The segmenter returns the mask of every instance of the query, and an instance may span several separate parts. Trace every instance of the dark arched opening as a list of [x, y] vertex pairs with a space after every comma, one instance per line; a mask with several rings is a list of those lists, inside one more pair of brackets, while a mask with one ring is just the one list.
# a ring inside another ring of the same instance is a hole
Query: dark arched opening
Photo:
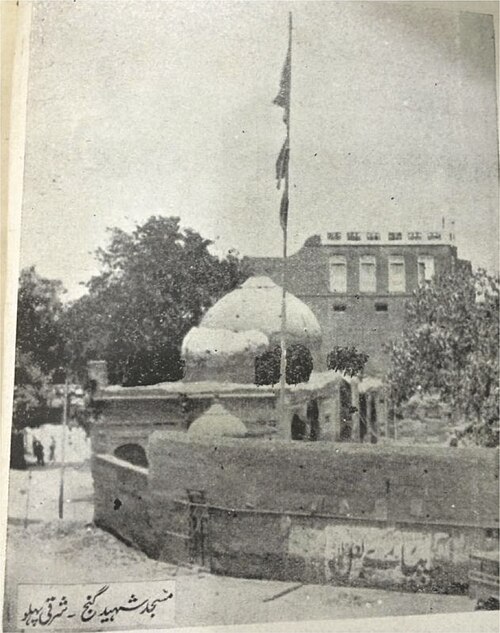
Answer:
[[298, 414], [294, 414], [292, 419], [291, 426], [291, 436], [292, 440], [303, 440], [306, 435], [306, 423], [302, 420]]
[[377, 408], [375, 395], [370, 398], [370, 410], [369, 414], [370, 418], [371, 443], [377, 443], [378, 439], [378, 433], [377, 412]]
[[359, 399], [359, 425], [360, 441], [364, 442], [367, 431], [367, 400], [365, 394], [360, 394]]
[[319, 417], [319, 409], [318, 404], [316, 399], [309, 401], [307, 408], [307, 418], [309, 425], [310, 432], [309, 437], [310, 441], [315, 441], [319, 439], [320, 432]]
[[128, 444], [122, 445], [115, 449], [114, 456], [137, 466], [148, 468], [148, 460], [144, 448], [137, 444]]
[[351, 440], [352, 432], [352, 411], [353, 413], [351, 390], [350, 386], [343, 381], [340, 386], [340, 413], [341, 417], [340, 430], [340, 441], [347, 441]]

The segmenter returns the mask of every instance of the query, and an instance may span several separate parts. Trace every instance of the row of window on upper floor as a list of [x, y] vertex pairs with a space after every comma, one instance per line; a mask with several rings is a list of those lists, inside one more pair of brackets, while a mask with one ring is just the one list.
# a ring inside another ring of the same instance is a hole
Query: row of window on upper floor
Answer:
[[[367, 255], [359, 258], [359, 292], [373, 293], [377, 292], [377, 262], [376, 257]], [[405, 260], [403, 256], [389, 256], [388, 261], [388, 292], [393, 293], [406, 293], [406, 275]], [[347, 293], [347, 261], [345, 256], [331, 256], [330, 261], [330, 292]], [[431, 280], [434, 275], [434, 258], [430, 256], [419, 256], [417, 264], [418, 281], [419, 285]]]

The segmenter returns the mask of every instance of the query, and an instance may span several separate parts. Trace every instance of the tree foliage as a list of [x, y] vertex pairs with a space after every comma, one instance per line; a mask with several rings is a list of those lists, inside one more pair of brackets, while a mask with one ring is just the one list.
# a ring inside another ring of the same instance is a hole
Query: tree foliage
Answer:
[[354, 346], [350, 347], [343, 347], [337, 346], [327, 355], [327, 366], [329, 370], [333, 370], [341, 372], [345, 375], [354, 376], [361, 375], [368, 360], [369, 356], [363, 352], [359, 352]]
[[59, 370], [65, 361], [65, 349], [61, 326], [61, 319], [63, 308], [60, 296], [63, 291], [61, 283], [41, 277], [33, 267], [23, 269], [19, 277], [17, 316], [16, 349], [13, 410], [13, 429], [18, 429], [28, 425], [34, 425], [45, 419], [47, 411], [47, 396], [50, 381], [59, 374]]
[[20, 352], [16, 354], [13, 408], [13, 431], [21, 429], [27, 426], [35, 426], [46, 419], [47, 411], [47, 397], [49, 393], [49, 382], [50, 378], [48, 374], [44, 373], [34, 361], [32, 355], [28, 353]]
[[65, 317], [64, 324], [76, 369], [82, 371], [88, 359], [107, 360], [111, 382], [127, 385], [146, 384], [182, 378], [183, 369], [180, 354], [182, 340], [190, 328], [198, 324], [205, 311], [221, 297], [247, 278], [250, 274], [239, 258], [231, 254], [221, 259], [209, 252], [211, 242], [190, 229], [181, 229], [177, 217], [152, 217], [129, 233], [117, 228], [111, 229], [111, 239], [107, 249], [99, 249], [96, 254], [102, 271], [87, 283], [88, 293], [70, 306]]
[[18, 289], [16, 343], [16, 353], [29, 354], [31, 361], [37, 365], [41, 371], [47, 374], [59, 368], [64, 355], [64, 342], [61, 329], [61, 317], [63, 309], [61, 298], [63, 288], [60, 281], [51, 280], [41, 277], [36, 271], [34, 266], [21, 271]]
[[[294, 344], [287, 348], [286, 361], [286, 384], [296, 384], [308, 381], [313, 368], [313, 361], [311, 353], [306, 347], [300, 344]], [[280, 346], [276, 346], [256, 358], [255, 365], [255, 384], [260, 385], [272, 385], [277, 384], [280, 380], [281, 350]]]
[[475, 273], [466, 267], [459, 266], [455, 271], [448, 271], [415, 291], [413, 299], [408, 303], [405, 329], [401, 339], [391, 344], [390, 351], [391, 366], [388, 377], [393, 399], [396, 405], [406, 402], [416, 393], [434, 393], [451, 406], [454, 413], [462, 418], [473, 422], [477, 441], [483, 444], [491, 444], [495, 427], [498, 423], [499, 391], [499, 286], [498, 279], [481, 270]]
[[313, 361], [311, 353], [309, 349], [303, 345], [299, 344], [294, 344], [287, 349], [286, 360], [286, 382], [289, 384], [297, 384], [307, 382], [309, 379], [313, 369]]

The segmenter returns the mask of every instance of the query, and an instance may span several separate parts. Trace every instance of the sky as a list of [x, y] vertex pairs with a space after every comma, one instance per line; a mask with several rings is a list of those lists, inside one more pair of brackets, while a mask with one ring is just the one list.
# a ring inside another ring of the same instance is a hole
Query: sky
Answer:
[[157, 2], [146, 0], [63, 0], [33, 3], [21, 243], [21, 266], [35, 265], [41, 275], [62, 280], [71, 299], [86, 291], [81, 284], [98, 272], [94, 251], [108, 242], [107, 226], [131, 230], [153, 214], [174, 215], [212, 241], [218, 255], [235, 248], [241, 255], [280, 255], [279, 196], [274, 179], [276, 158], [285, 134], [281, 110], [273, 104], [286, 51], [288, 10], [294, 11], [291, 128], [291, 195], [289, 221], [289, 250], [294, 253], [310, 235], [334, 230], [439, 230], [443, 216], [454, 221], [459, 255], [493, 271], [498, 269], [498, 150], [493, 23], [490, 15], [424, 8], [417, 3], [367, 2]]

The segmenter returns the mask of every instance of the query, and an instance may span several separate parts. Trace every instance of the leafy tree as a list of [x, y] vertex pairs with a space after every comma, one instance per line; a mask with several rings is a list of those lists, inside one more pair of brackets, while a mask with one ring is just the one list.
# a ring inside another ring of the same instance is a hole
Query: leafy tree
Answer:
[[286, 361], [286, 382], [289, 384], [297, 384], [309, 381], [309, 379], [313, 369], [313, 360], [310, 350], [306, 347], [300, 344], [295, 344], [287, 348]]
[[35, 426], [45, 421], [47, 416], [47, 397], [49, 393], [49, 376], [41, 370], [39, 366], [34, 362], [32, 356], [28, 353], [20, 352], [16, 354], [15, 369], [15, 377], [13, 407], [13, 430], [15, 431], [23, 428], [27, 426]]
[[460, 266], [454, 271], [448, 271], [415, 291], [413, 300], [408, 303], [405, 329], [401, 340], [392, 343], [390, 349], [391, 366], [388, 376], [393, 401], [396, 406], [408, 401], [412, 395], [418, 392], [436, 394], [451, 407], [455, 415], [472, 422], [477, 443], [489, 445], [499, 442], [495, 428], [498, 424], [499, 390], [499, 361], [498, 357], [499, 341], [499, 280], [482, 269], [474, 273], [466, 267]]
[[47, 412], [47, 399], [49, 383], [57, 374], [65, 359], [63, 338], [61, 328], [62, 303], [60, 297], [64, 289], [60, 282], [44, 278], [37, 274], [34, 266], [23, 270], [20, 275], [18, 293], [16, 347], [13, 412], [13, 432], [28, 425], [35, 425], [45, 421]]
[[127, 385], [148, 384], [181, 378], [183, 373], [180, 351], [182, 340], [191, 327], [198, 324], [205, 311], [221, 297], [247, 278], [250, 272], [236, 255], [230, 254], [222, 260], [209, 252], [211, 242], [190, 229], [180, 229], [178, 217], [153, 217], [130, 233], [117, 228], [111, 229], [111, 239], [108, 247], [97, 251], [101, 272], [87, 283], [88, 293], [70, 306], [65, 316], [64, 327], [71, 342], [70, 350], [76, 370], [83, 372], [87, 359], [107, 360], [111, 382]]
[[280, 382], [280, 372], [281, 350], [279, 346], [276, 346], [266, 351], [255, 359], [255, 384], [260, 385], [274, 385]]
[[337, 346], [327, 355], [327, 366], [329, 370], [333, 370], [341, 372], [345, 375], [353, 376], [362, 375], [364, 368], [369, 357], [366, 353], [360, 352], [354, 347], [343, 347]]
[[34, 267], [23, 269], [20, 275], [18, 293], [16, 343], [16, 354], [28, 354], [32, 362], [43, 372], [47, 374], [60, 367], [64, 354], [64, 344], [60, 324], [63, 307], [60, 296], [64, 292], [61, 282], [44, 278], [37, 274]]
[[[313, 368], [313, 362], [311, 353], [305, 346], [298, 344], [294, 344], [287, 348], [286, 363], [286, 384], [296, 384], [308, 381]], [[277, 384], [280, 380], [281, 349], [280, 346], [276, 346], [256, 358], [255, 365], [255, 384], [260, 385], [272, 385]]]

